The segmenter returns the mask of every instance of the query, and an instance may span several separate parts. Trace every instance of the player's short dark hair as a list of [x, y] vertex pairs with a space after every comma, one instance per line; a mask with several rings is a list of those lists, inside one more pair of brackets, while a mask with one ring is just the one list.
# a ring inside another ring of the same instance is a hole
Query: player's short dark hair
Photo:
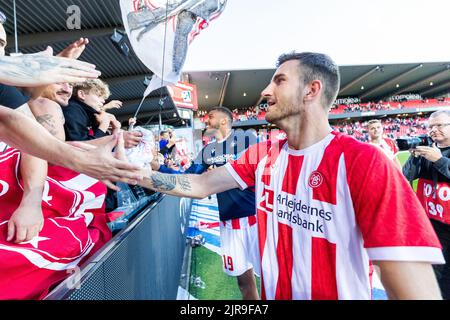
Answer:
[[209, 112], [214, 111], [220, 112], [225, 115], [226, 115], [229, 121], [230, 127], [233, 121], [233, 115], [231, 111], [227, 108], [226, 107], [216, 106], [209, 110]]
[[300, 75], [302, 78], [305, 85], [314, 80], [319, 80], [322, 82], [324, 89], [323, 102], [328, 110], [332, 105], [338, 94], [340, 86], [340, 77], [339, 68], [329, 56], [321, 53], [306, 52], [300, 53], [294, 52], [282, 54], [278, 59], [277, 66], [278, 67], [285, 62], [291, 60], [298, 60], [302, 69]]

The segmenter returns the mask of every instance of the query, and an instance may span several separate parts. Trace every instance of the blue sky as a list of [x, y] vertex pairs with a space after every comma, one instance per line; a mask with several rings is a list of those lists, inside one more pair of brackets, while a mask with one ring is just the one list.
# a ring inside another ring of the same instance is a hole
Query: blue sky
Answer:
[[313, 51], [327, 53], [340, 65], [353, 65], [387, 63], [432, 62], [450, 61], [450, 29], [449, 22], [450, 0], [316, 0], [312, 1], [296, 0], [228, 0], [226, 8], [220, 17], [212, 22], [193, 42], [189, 49], [184, 71], [211, 70], [230, 70], [272, 68], [279, 54], [288, 51]]

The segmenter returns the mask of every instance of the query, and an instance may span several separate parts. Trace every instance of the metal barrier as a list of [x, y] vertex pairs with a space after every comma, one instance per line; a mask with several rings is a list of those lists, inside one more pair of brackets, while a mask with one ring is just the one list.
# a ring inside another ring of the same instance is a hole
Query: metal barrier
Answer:
[[149, 205], [140, 212], [129, 225], [118, 233], [100, 250], [54, 289], [45, 299], [50, 300], [111, 300], [176, 299], [186, 243], [186, 232], [191, 206], [191, 199], [161, 195], [157, 200]]

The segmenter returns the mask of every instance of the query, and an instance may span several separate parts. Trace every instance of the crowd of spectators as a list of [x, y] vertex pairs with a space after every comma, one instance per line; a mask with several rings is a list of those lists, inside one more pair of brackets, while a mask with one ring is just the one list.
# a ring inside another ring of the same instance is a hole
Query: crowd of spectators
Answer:
[[169, 128], [160, 132], [159, 136], [155, 135], [155, 141], [159, 141], [158, 142], [159, 147], [158, 152], [155, 156], [155, 161], [159, 163], [159, 165], [164, 165], [169, 168], [174, 170], [181, 171], [190, 166], [190, 165], [193, 160], [193, 152], [188, 148], [186, 139], [182, 137], [178, 137], [173, 129]]
[[429, 108], [446, 106], [450, 106], [450, 98], [441, 98], [437, 99], [427, 99], [415, 100], [393, 101], [383, 101], [362, 103], [340, 104], [334, 104], [329, 112], [332, 114], [337, 114], [357, 112], [373, 112], [380, 111], [399, 110], [406, 109]]
[[[233, 121], [241, 121], [260, 120], [264, 120], [265, 118], [265, 112], [266, 114], [265, 108], [262, 108], [254, 106], [246, 109], [240, 109], [234, 108], [236, 109], [231, 110], [233, 118]], [[196, 115], [200, 120], [203, 123], [207, 121], [207, 114], [208, 112], [203, 110], [199, 110]]]
[[[340, 114], [356, 112], [374, 112], [379, 111], [400, 110], [415, 109], [419, 108], [423, 109], [437, 107], [450, 106], [450, 98], [439, 98], [437, 99], [430, 99], [395, 101], [384, 101], [361, 103], [337, 104], [333, 104], [329, 114]], [[265, 115], [266, 105], [262, 104], [261, 106], [255, 107], [255, 106], [245, 109], [238, 109], [236, 108], [232, 110], [233, 118], [234, 121], [265, 120]], [[202, 122], [206, 122], [207, 118], [207, 111], [199, 110], [196, 115], [200, 120]]]
[[[415, 136], [427, 133], [426, 132], [426, 118], [418, 116], [407, 118], [386, 118], [381, 120], [386, 136], [392, 139], [396, 139], [403, 136]], [[361, 141], [366, 142], [370, 141], [367, 129], [367, 121], [344, 121], [332, 125], [332, 128], [337, 131], [345, 133], [352, 136]]]
[[0, 158], [0, 204], [2, 208], [0, 216], [0, 299], [42, 299], [58, 283], [70, 274], [70, 270], [84, 262], [111, 238], [105, 207], [107, 188], [114, 194], [118, 189], [113, 182], [120, 182], [134, 184], [142, 178], [141, 168], [120, 159], [111, 152], [120, 142], [130, 149], [140, 144], [140, 135], [132, 132], [123, 132], [118, 121], [107, 109], [122, 107], [120, 101], [105, 102], [109, 95], [108, 85], [97, 78], [102, 74], [92, 64], [77, 60], [90, 42], [85, 38], [78, 39], [55, 56], [51, 47], [39, 54], [26, 54], [13, 56], [3, 56], [7, 41], [2, 19], [0, 23]]
[[[416, 136], [426, 134], [426, 118], [421, 116], [412, 116], [414, 117], [401, 118], [395, 117], [389, 118], [385, 118], [381, 120], [385, 135], [389, 138], [394, 139], [407, 136]], [[368, 120], [362, 121], [355, 121], [345, 120], [347, 121], [336, 122], [331, 125], [332, 129], [352, 136], [358, 140], [365, 142], [369, 142], [369, 136], [367, 128]], [[259, 142], [269, 139], [284, 139], [285, 135], [278, 129], [271, 129], [269, 130], [259, 130], [257, 133]], [[208, 137], [203, 137], [203, 144], [211, 142]]]

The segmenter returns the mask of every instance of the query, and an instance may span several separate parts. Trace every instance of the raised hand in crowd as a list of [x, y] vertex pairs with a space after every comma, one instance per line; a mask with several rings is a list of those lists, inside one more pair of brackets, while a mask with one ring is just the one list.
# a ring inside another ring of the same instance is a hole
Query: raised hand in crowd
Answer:
[[[80, 38], [80, 39], [72, 43], [59, 53], [55, 56], [65, 58], [74, 59], [78, 59], [84, 51], [86, 46], [90, 41], [86, 38]], [[33, 99], [37, 98], [44, 92], [48, 85], [44, 84], [44, 85], [40, 86], [24, 88], [26, 93]], [[52, 56], [53, 52], [50, 46], [43, 53], [49, 56]]]
[[125, 151], [124, 132], [123, 130], [119, 130], [119, 131], [117, 134], [118, 139], [115, 150], [114, 151], [114, 156], [116, 159], [128, 162]]
[[175, 145], [176, 143], [176, 136], [175, 132], [171, 131], [169, 131], [169, 138], [167, 146], [169, 148]]
[[129, 148], [136, 147], [142, 140], [143, 134], [139, 131], [124, 131], [124, 138], [125, 148]]
[[133, 127], [137, 122], [137, 119], [134, 117], [130, 117], [128, 121], [129, 127]]
[[121, 122], [115, 119], [111, 121], [109, 129], [111, 134], [118, 134], [121, 130]]
[[95, 69], [95, 65], [85, 62], [67, 58], [52, 56], [53, 52], [53, 48], [49, 47], [44, 52], [33, 54], [27, 54], [16, 56], [8, 56], [0, 57], [0, 82], [8, 85], [22, 87], [33, 87], [47, 85], [56, 83], [73, 82], [82, 82], [88, 79], [94, 79], [99, 77], [101, 73]]
[[86, 46], [89, 42], [88, 38], [80, 38], [71, 44], [62, 51], [56, 55], [59, 57], [63, 57], [73, 59], [78, 59], [86, 48]]
[[113, 128], [113, 129], [117, 127], [117, 121], [114, 115], [111, 114], [104, 111], [101, 112], [94, 115], [99, 125], [99, 127], [98, 128], [104, 132], [108, 132], [107, 131], [110, 126], [110, 124]]
[[96, 178], [102, 181], [109, 189], [118, 190], [118, 188], [111, 182], [116, 181], [120, 181], [129, 184], [136, 184], [143, 177], [139, 172], [140, 168], [138, 166], [130, 164], [125, 158], [120, 160], [113, 156], [112, 150], [119, 142], [120, 133], [102, 138], [104, 143], [104, 144], [97, 147], [83, 142], [70, 142], [70, 144], [85, 152], [81, 157], [85, 157], [78, 166], [74, 170]]
[[118, 100], [113, 100], [108, 103], [104, 105], [100, 108], [104, 111], [106, 111], [110, 109], [120, 109], [122, 106], [122, 102]]

